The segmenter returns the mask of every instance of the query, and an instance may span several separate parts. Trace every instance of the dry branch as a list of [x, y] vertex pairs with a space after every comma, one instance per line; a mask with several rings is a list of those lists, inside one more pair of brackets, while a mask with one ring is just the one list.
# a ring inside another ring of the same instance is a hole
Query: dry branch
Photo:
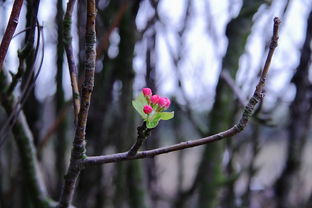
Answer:
[[96, 41], [96, 37], [95, 24], [96, 13], [95, 0], [87, 0], [87, 14], [86, 37], [86, 50], [85, 71], [84, 82], [82, 87], [81, 100], [81, 108], [79, 112], [72, 152], [71, 153], [71, 158], [69, 166], [67, 173], [65, 177], [65, 183], [62, 191], [61, 198], [59, 204], [59, 208], [66, 208], [70, 206], [73, 196], [75, 185], [81, 169], [80, 163], [84, 159], [85, 155], [85, 133], [90, 102], [94, 84], [94, 74], [95, 68], [96, 50], [95, 45]]
[[0, 45], [0, 72], [2, 69], [3, 63], [11, 41], [14, 34], [16, 28], [18, 24], [19, 17], [23, 2], [23, 0], [15, 0], [13, 6], [12, 10], [7, 27]]
[[80, 111], [80, 99], [77, 74], [78, 74], [77, 67], [74, 60], [72, 42], [71, 30], [72, 20], [72, 14], [73, 10], [76, 0], [69, 0], [67, 4], [67, 7], [63, 23], [64, 35], [64, 46], [66, 53], [69, 70], [71, 82], [73, 97], [73, 101], [75, 120], [75, 124], [77, 124], [79, 111]]
[[145, 139], [146, 140], [150, 135], [150, 133], [152, 129], [148, 129], [146, 126], [146, 122], [143, 122], [143, 124], [137, 128], [137, 138], [136, 143], [132, 146], [128, 152], [129, 157], [130, 156], [133, 156], [137, 154], [137, 152], [142, 145]]

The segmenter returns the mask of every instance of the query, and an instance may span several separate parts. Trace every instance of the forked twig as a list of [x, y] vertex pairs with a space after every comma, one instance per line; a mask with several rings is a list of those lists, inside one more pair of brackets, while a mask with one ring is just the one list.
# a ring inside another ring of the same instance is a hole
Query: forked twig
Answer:
[[78, 118], [73, 145], [69, 167], [66, 174], [65, 179], [65, 183], [63, 187], [60, 201], [58, 207], [61, 208], [66, 208], [70, 206], [73, 197], [74, 189], [75, 185], [81, 169], [80, 163], [85, 157], [85, 134], [87, 122], [88, 113], [90, 104], [91, 96], [93, 90], [96, 55], [96, 40], [95, 21], [96, 13], [95, 0], [87, 0], [87, 13], [86, 36], [86, 52], [85, 69], [84, 82], [82, 87], [81, 98], [81, 108], [79, 112]]

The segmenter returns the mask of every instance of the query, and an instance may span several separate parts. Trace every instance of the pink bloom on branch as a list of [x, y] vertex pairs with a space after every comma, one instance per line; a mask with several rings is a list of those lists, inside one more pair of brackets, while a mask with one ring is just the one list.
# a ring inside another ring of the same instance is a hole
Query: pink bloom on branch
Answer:
[[160, 97], [159, 95], [153, 95], [150, 99], [151, 103], [154, 104], [158, 104]]
[[169, 108], [170, 104], [171, 103], [169, 98], [164, 98], [160, 97], [158, 103], [158, 105], [162, 108]]
[[143, 108], [143, 112], [146, 114], [150, 114], [153, 110], [153, 108], [151, 106], [147, 105], [146, 104]]
[[152, 90], [149, 88], [144, 88], [143, 87], [142, 92], [145, 97], [149, 97], [152, 96]]
[[166, 99], [166, 103], [165, 107], [166, 109], [170, 107], [171, 102], [169, 98], [163, 98]]

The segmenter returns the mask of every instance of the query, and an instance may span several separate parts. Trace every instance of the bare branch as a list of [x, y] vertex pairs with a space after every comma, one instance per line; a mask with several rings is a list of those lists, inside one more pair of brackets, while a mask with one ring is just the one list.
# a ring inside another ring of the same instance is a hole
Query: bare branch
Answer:
[[137, 128], [137, 134], [138, 134], [136, 143], [132, 146], [128, 152], [129, 157], [130, 156], [134, 156], [142, 145], [145, 139], [146, 140], [150, 135], [150, 133], [152, 129], [148, 129], [146, 126], [146, 122], [143, 122], [143, 124]]
[[154, 156], [166, 153], [177, 151], [184, 149], [202, 145], [217, 141], [225, 138], [234, 136], [243, 130], [246, 126], [253, 112], [255, 105], [262, 99], [264, 95], [263, 90], [265, 83], [266, 78], [269, 68], [274, 51], [277, 46], [278, 36], [278, 29], [280, 22], [279, 18], [275, 17], [274, 20], [274, 26], [272, 39], [269, 52], [259, 81], [253, 95], [250, 99], [248, 103], [245, 107], [241, 118], [238, 123], [229, 129], [219, 133], [203, 138], [184, 142], [166, 147], [159, 148], [151, 150], [139, 152], [133, 156], [128, 154], [128, 152], [114, 154], [110, 155], [89, 157], [81, 161], [82, 166], [86, 167], [108, 163], [112, 163], [126, 160], [130, 160], [146, 158], [154, 157]]
[[84, 159], [85, 155], [85, 133], [90, 102], [94, 84], [95, 58], [96, 60], [96, 45], [95, 47], [96, 39], [95, 23], [96, 13], [95, 0], [87, 0], [87, 13], [86, 36], [86, 50], [85, 71], [84, 82], [82, 87], [81, 100], [81, 108], [79, 112], [77, 125], [73, 144], [73, 148], [71, 154], [71, 158], [69, 166], [67, 173], [65, 177], [65, 183], [62, 191], [61, 198], [59, 204], [59, 208], [67, 208], [71, 204], [73, 196], [75, 185], [79, 174], [81, 169], [80, 165], [80, 161]]
[[75, 124], [77, 124], [79, 111], [80, 111], [80, 98], [78, 84], [78, 80], [77, 76], [78, 72], [77, 71], [77, 67], [75, 63], [73, 55], [72, 38], [71, 34], [72, 14], [73, 10], [76, 0], [69, 0], [67, 4], [67, 8], [63, 22], [64, 36], [64, 45], [66, 53], [68, 64], [71, 82], [72, 88], [73, 97], [73, 101], [75, 120]]
[[23, 2], [23, 0], [15, 0], [13, 6], [12, 10], [7, 27], [0, 45], [0, 72], [2, 69], [3, 63], [9, 46], [15, 31], [16, 27], [17, 27], [20, 13]]
[[[17, 101], [13, 110], [10, 114], [7, 120], [0, 130], [0, 147], [1, 147], [5, 140], [6, 136], [9, 131], [6, 130], [9, 129], [13, 126], [16, 121], [18, 117], [18, 114], [21, 112], [24, 105], [31, 91], [34, 87], [37, 79], [41, 71], [44, 57], [44, 40], [43, 31], [42, 34], [40, 28], [38, 21], [37, 22], [37, 33], [38, 31], [36, 48], [35, 50], [33, 62], [31, 67], [30, 74], [32, 74], [35, 72], [35, 68], [33, 65], [37, 56], [39, 48], [40, 42], [40, 37], [42, 37], [42, 55], [38, 69], [34, 76], [35, 77], [29, 76], [28, 75], [24, 89], [22, 90], [20, 98]], [[8, 97], [14, 90], [16, 84], [13, 77], [12, 83], [8, 86], [8, 90], [6, 93]], [[19, 68], [21, 67], [24, 61], [24, 55], [20, 55], [22, 56], [19, 56], [21, 66], [20, 64]], [[27, 49], [25, 52], [24, 50], [20, 53], [27, 53]]]

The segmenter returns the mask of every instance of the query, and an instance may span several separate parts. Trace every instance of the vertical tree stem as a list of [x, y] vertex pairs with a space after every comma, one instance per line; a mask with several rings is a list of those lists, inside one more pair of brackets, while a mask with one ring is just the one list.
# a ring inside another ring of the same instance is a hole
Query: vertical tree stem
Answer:
[[0, 45], [0, 72], [2, 69], [3, 63], [9, 46], [14, 33], [17, 26], [20, 13], [23, 2], [23, 0], [15, 0], [13, 6], [12, 10], [7, 27]]
[[67, 4], [67, 7], [65, 16], [63, 22], [63, 28], [64, 38], [63, 40], [67, 58], [72, 88], [73, 98], [73, 102], [75, 118], [75, 124], [77, 124], [78, 116], [80, 109], [80, 98], [78, 84], [78, 80], [77, 76], [78, 72], [77, 71], [77, 67], [75, 63], [73, 55], [72, 38], [71, 34], [72, 16], [73, 9], [75, 4], [76, 0], [69, 0]]
[[61, 197], [59, 205], [59, 208], [67, 208], [71, 204], [73, 197], [74, 190], [77, 179], [81, 170], [81, 160], [84, 160], [85, 156], [85, 132], [92, 91], [93, 91], [96, 51], [95, 43], [96, 43], [95, 21], [96, 15], [95, 0], [87, 0], [87, 14], [86, 37], [86, 49], [85, 72], [85, 79], [82, 87], [81, 100], [81, 108], [78, 117], [78, 121], [76, 129], [75, 135], [69, 168], [67, 173], [65, 177], [65, 183], [63, 188]]

